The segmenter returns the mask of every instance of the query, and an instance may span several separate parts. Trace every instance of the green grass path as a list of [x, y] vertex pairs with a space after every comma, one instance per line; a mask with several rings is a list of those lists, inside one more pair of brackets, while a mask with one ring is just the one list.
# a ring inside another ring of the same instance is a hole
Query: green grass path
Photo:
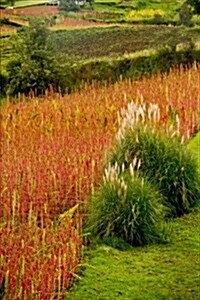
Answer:
[[[164, 300], [188, 300], [192, 299], [196, 300], [200, 299], [200, 210], [196, 209], [194, 212], [181, 218], [175, 220], [171, 223], [173, 230], [173, 235], [170, 243], [163, 245], [155, 245], [139, 248], [134, 248], [125, 251], [121, 251], [105, 245], [101, 245], [93, 249], [86, 250], [85, 260], [81, 271], [80, 278], [76, 283], [66, 298], [72, 300], [81, 300], [128, 299], [155, 300], [153, 299]], [[196, 154], [200, 168], [200, 132], [192, 141], [189, 146]]]

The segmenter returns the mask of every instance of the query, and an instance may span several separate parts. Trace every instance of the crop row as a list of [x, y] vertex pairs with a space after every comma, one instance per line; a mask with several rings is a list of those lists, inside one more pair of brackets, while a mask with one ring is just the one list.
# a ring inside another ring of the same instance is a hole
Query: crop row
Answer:
[[86, 59], [106, 57], [116, 58], [121, 55], [133, 53], [133, 52], [151, 48], [166, 46], [174, 46], [180, 43], [190, 43], [192, 38], [195, 40], [199, 34], [195, 29], [186, 30], [182, 28], [162, 26], [133, 26], [135, 27], [127, 26], [112, 26], [114, 27], [102, 28], [91, 28], [65, 31], [61, 30], [53, 33], [51, 41], [59, 53], [61, 52], [69, 58], [79, 59], [83, 60]]
[[114, 142], [119, 124], [119, 110], [133, 100], [137, 103], [158, 103], [161, 114], [160, 122], [162, 126], [177, 128], [177, 114], [180, 121], [179, 127], [182, 135], [187, 139], [197, 130], [199, 113], [198, 109], [200, 100], [200, 70], [198, 64], [185, 71], [183, 68], [173, 70], [168, 74], [157, 74], [150, 78], [145, 78], [139, 81], [126, 80], [117, 82], [113, 85], [97, 85], [87, 86], [79, 92], [61, 97], [50, 92], [46, 94], [43, 100], [30, 97], [15, 104], [9, 103], [1, 107], [1, 125], [0, 146], [2, 150], [2, 158], [0, 164], [1, 179], [0, 184], [1, 195], [0, 202], [0, 285], [6, 294], [5, 299], [51, 299], [55, 296], [64, 297], [65, 290], [70, 286], [80, 260], [82, 249], [81, 242], [82, 219], [85, 212], [85, 205], [96, 187], [100, 181], [106, 161], [106, 154]]
[[33, 6], [34, 7], [15, 8], [17, 9], [7, 10], [0, 10], [1, 14], [1, 17], [7, 17], [11, 15], [16, 16], [25, 16], [25, 17], [29, 16], [33, 16], [50, 15], [56, 15], [58, 12], [58, 8], [55, 6]]

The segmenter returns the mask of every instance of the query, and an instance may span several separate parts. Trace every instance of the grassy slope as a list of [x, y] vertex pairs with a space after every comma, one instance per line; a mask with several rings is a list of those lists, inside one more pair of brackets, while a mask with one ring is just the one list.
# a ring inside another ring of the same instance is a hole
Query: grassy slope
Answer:
[[[200, 299], [200, 223], [199, 225], [200, 210], [198, 209], [192, 213], [181, 218], [177, 219], [172, 222], [173, 234], [171, 242], [165, 245], [154, 245], [142, 248], [136, 248], [126, 251], [120, 251], [104, 245], [99, 246], [94, 249], [90, 249], [87, 254], [80, 280], [76, 283], [71, 292], [67, 295], [67, 299], [73, 300], [98, 299], [140, 299], [148, 300], [161, 299], [181, 300]], [[196, 153], [197, 157], [200, 152], [200, 132], [190, 144], [189, 147]], [[198, 161], [200, 169], [200, 157]]]

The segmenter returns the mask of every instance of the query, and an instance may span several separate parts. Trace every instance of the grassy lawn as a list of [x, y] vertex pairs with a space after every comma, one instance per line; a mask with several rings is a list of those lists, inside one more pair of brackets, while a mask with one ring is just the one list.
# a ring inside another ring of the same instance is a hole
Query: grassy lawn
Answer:
[[[200, 226], [199, 222], [200, 214], [200, 210], [196, 209], [191, 213], [181, 218], [176, 219], [170, 223], [173, 231], [171, 241], [167, 244], [153, 245], [140, 248], [133, 248], [125, 251], [121, 251], [105, 245], [101, 245], [91, 248], [86, 251], [85, 258], [80, 273], [80, 278], [66, 297], [71, 300], [98, 299], [142, 299], [151, 300], [155, 299], [178, 300], [183, 300], [200, 299]], [[200, 160], [197, 155], [200, 153], [200, 133], [190, 142], [189, 147], [196, 154], [200, 168]]]

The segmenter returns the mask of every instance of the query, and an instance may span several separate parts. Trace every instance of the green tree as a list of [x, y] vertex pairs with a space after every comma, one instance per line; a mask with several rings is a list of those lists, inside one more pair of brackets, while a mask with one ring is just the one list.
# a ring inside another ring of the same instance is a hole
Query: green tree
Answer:
[[61, 0], [60, 2], [60, 6], [59, 6], [61, 11], [65, 11], [67, 12], [72, 11], [76, 12], [79, 11], [80, 8], [79, 7], [75, 2], [75, 0]]
[[192, 20], [193, 14], [191, 6], [189, 5], [185, 2], [181, 7], [179, 13], [179, 25], [184, 24], [182, 25], [188, 26], [192, 26], [193, 24]]
[[193, 13], [196, 14], [200, 14], [200, 0], [188, 0], [185, 2], [193, 8]]
[[0, 97], [2, 97], [6, 95], [7, 80], [7, 78], [4, 74], [0, 73]]
[[8, 6], [14, 7], [15, 3], [16, 0], [0, 0], [0, 5], [10, 7]]
[[85, 1], [88, 2], [91, 10], [93, 10], [94, 9], [93, 4], [94, 4], [94, 0], [89, 0]]
[[7, 64], [8, 80], [8, 91], [10, 95], [16, 95], [20, 93], [28, 94], [32, 90], [36, 95], [43, 94], [47, 88], [52, 87], [55, 92], [61, 87], [62, 89], [62, 80], [61, 71], [55, 54], [56, 54], [51, 45], [51, 33], [47, 26], [45, 21], [41, 19], [37, 19], [30, 22], [30, 27], [25, 27], [19, 30], [13, 41], [13, 45], [16, 55], [16, 59]]
[[15, 0], [10, 0], [9, 2], [12, 7], [14, 7], [15, 4]]

